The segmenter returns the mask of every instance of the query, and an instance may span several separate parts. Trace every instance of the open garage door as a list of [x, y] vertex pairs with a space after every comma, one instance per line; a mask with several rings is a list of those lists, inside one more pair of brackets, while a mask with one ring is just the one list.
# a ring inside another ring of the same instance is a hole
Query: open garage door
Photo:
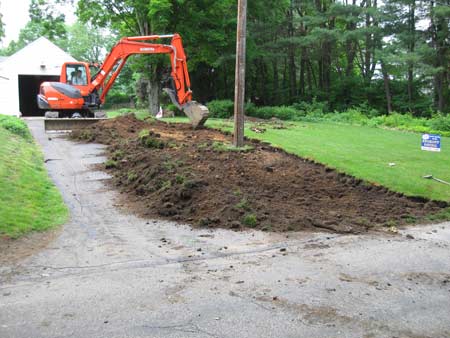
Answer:
[[23, 116], [44, 116], [45, 111], [38, 108], [37, 104], [36, 97], [39, 91], [40, 83], [47, 81], [59, 81], [59, 76], [37, 75], [18, 75], [19, 97], [19, 105], [20, 111]]

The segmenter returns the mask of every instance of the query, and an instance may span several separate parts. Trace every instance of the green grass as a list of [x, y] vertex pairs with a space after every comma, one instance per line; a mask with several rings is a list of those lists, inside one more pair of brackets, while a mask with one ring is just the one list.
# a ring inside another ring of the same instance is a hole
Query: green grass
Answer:
[[0, 122], [0, 194], [1, 198], [0, 209], [0, 237], [17, 238], [31, 231], [43, 231], [64, 223], [68, 217], [68, 211], [58, 191], [51, 182], [44, 167], [42, 154], [32, 140], [26, 125], [19, 119], [8, 117], [8, 124], [16, 127], [7, 129]]
[[[392, 190], [411, 196], [421, 196], [436, 200], [450, 201], [450, 186], [421, 178], [430, 174], [445, 181], [450, 182], [450, 137], [442, 137], [442, 153], [425, 152], [420, 149], [421, 139], [421, 134], [408, 132], [389, 130], [373, 127], [326, 123], [287, 122], [288, 129], [273, 129], [269, 123], [264, 125], [265, 133], [258, 134], [250, 130], [251, 124], [247, 124], [245, 131], [246, 136], [266, 141], [291, 153], [308, 158], [313, 159], [337, 170], [367, 181], [388, 187]], [[209, 119], [205, 125], [211, 127], [231, 131], [233, 125], [229, 120]], [[187, 118], [174, 118], [165, 120], [175, 122], [187, 122]], [[388, 163], [396, 163], [391, 168]]]
[[123, 109], [116, 110], [112, 110], [106, 111], [107, 116], [108, 118], [112, 118], [132, 113], [134, 113], [137, 119], [143, 120], [146, 118], [150, 117], [149, 111], [144, 109], [140, 109], [122, 108]]

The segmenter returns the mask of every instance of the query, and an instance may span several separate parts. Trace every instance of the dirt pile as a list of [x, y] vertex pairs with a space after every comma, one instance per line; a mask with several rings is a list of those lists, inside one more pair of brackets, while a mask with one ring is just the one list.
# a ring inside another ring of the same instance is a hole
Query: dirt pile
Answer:
[[247, 227], [271, 231], [294, 231], [317, 228], [340, 232], [362, 232], [375, 227], [392, 227], [421, 220], [425, 215], [440, 211], [446, 204], [417, 198], [409, 198], [380, 186], [372, 185], [337, 172], [322, 165], [287, 154], [280, 150], [256, 141], [249, 142], [244, 151], [237, 151], [229, 146], [231, 137], [218, 131], [206, 129], [193, 131], [187, 124], [168, 124], [157, 121], [140, 121], [129, 115], [99, 123], [85, 130], [71, 135], [77, 139], [108, 144], [109, 159], [105, 165], [113, 176], [113, 183], [124, 193], [126, 207], [144, 217], [160, 217], [205, 227], [220, 227], [237, 229]]

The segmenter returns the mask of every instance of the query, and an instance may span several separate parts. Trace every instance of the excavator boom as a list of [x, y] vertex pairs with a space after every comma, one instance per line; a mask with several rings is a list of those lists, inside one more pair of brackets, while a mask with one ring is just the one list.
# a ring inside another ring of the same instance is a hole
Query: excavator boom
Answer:
[[[208, 117], [208, 109], [192, 100], [191, 86], [182, 39], [177, 33], [172, 35], [159, 35], [124, 37], [113, 47], [96, 73], [91, 78], [89, 66], [75, 64], [71, 76], [68, 70], [69, 65], [64, 64], [60, 82], [55, 83], [47, 82], [42, 83], [38, 100], [38, 104], [41, 109], [62, 112], [61, 116], [68, 117], [74, 116], [81, 117], [92, 116], [91, 109], [98, 107], [105, 102], [108, 93], [130, 56], [136, 54], [167, 54], [170, 58], [171, 67], [169, 87], [164, 89], [173, 103], [189, 117], [194, 128], [202, 126]], [[75, 80], [75, 76], [84, 67], [85, 81]], [[155, 43], [154, 41], [171, 38], [170, 44]], [[58, 124], [54, 118], [46, 120], [50, 124]], [[77, 126], [85, 124], [77, 122]]]

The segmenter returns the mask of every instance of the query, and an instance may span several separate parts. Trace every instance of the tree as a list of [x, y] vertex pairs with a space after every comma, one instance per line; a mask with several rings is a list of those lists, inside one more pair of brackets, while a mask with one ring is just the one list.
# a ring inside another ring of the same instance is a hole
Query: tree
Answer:
[[[353, 106], [368, 105], [382, 113], [396, 111], [420, 115], [432, 108], [448, 113], [450, 100], [449, 83], [449, 36], [450, 0], [332, 0], [248, 0], [247, 72], [246, 98], [258, 105], [278, 105], [322, 101], [332, 110], [342, 110]], [[81, 20], [97, 27], [107, 27], [118, 32], [120, 36], [178, 32], [182, 35], [189, 58], [188, 62], [196, 99], [203, 101], [215, 99], [232, 99], [235, 61], [236, 1], [186, 0], [78, 0], [78, 12]], [[131, 78], [138, 79], [144, 101], [151, 106], [152, 112], [159, 108], [159, 75], [167, 63], [166, 58], [153, 57], [136, 57], [130, 60]]]
[[431, 46], [434, 51], [431, 61], [434, 68], [434, 99], [436, 109], [442, 112], [446, 112], [450, 105], [450, 87], [449, 70], [450, 48], [450, 0], [441, 0], [444, 2], [438, 4], [433, 0], [429, 4], [430, 18], [430, 25], [428, 30], [431, 40]]
[[107, 53], [117, 41], [117, 37], [107, 30], [95, 27], [90, 23], [84, 24], [80, 22], [76, 22], [72, 26], [68, 27], [68, 45], [67, 50], [75, 59], [97, 63], [101, 63]]
[[39, 34], [60, 45], [64, 45], [67, 38], [67, 32], [65, 22], [65, 15], [55, 9], [55, 2], [44, 0], [32, 0], [29, 7], [30, 23], [32, 27], [37, 30], [32, 33]]
[[[182, 1], [154, 0], [149, 1], [135, 0], [120, 1], [116, 0], [103, 0], [99, 1], [87, 0], [79, 0], [77, 12], [81, 21], [89, 22], [98, 27], [108, 27], [118, 31], [121, 36], [144, 35], [177, 32], [181, 32], [189, 57], [189, 65], [190, 69], [203, 68], [206, 63], [209, 67], [216, 61], [222, 52], [218, 46], [229, 43], [223, 31], [224, 27], [221, 24], [227, 16], [232, 1], [195, 0], [187, 2]], [[168, 66], [167, 57], [151, 56], [139, 56], [129, 60], [133, 72], [139, 74], [138, 86], [142, 89], [138, 92], [146, 92], [145, 97], [141, 97], [142, 101], [146, 101], [151, 112], [155, 114], [159, 109], [160, 78], [164, 68]], [[211, 77], [216, 76], [210, 72]]]
[[11, 41], [7, 48], [2, 49], [1, 54], [6, 55], [10, 55], [23, 48], [28, 44], [42, 36], [46, 37], [51, 41], [63, 49], [67, 49], [67, 32], [65, 24], [65, 16], [54, 9], [54, 3], [49, 1], [41, 0], [32, 0], [29, 7], [29, 12], [30, 20], [20, 31], [19, 36], [17, 41]]

